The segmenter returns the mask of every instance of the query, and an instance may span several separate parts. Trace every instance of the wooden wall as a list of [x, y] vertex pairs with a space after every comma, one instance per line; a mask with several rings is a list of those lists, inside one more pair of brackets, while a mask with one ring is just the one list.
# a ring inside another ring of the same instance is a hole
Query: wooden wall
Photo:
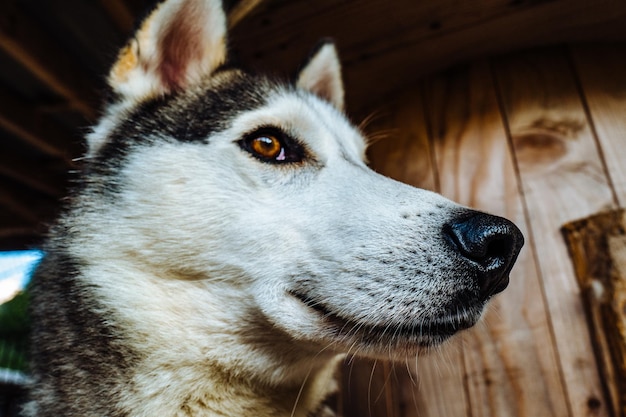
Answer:
[[454, 341], [439, 352], [410, 359], [403, 364], [348, 362], [343, 373], [347, 387], [343, 407], [345, 417], [385, 416], [390, 417], [608, 417], [613, 415], [596, 361], [575, 275], [560, 229], [564, 223], [626, 204], [626, 44], [573, 46], [525, 52], [478, 61], [423, 80], [403, 96], [389, 101], [368, 128], [374, 138], [385, 135], [370, 148], [371, 165], [378, 171], [409, 184], [435, 190], [458, 202], [513, 219], [525, 234], [527, 243], [512, 274], [510, 287], [494, 301], [483, 322]]

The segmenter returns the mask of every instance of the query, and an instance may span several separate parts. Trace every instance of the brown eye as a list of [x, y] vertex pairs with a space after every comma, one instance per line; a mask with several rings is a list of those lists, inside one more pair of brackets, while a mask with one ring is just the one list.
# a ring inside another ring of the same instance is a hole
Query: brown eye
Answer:
[[284, 149], [280, 140], [272, 135], [264, 135], [253, 138], [250, 143], [251, 151], [255, 153], [259, 157], [264, 159], [281, 160], [285, 159]]
[[246, 135], [237, 142], [241, 148], [262, 162], [273, 164], [288, 164], [302, 162], [307, 153], [300, 142], [279, 129], [271, 126], [264, 126]]

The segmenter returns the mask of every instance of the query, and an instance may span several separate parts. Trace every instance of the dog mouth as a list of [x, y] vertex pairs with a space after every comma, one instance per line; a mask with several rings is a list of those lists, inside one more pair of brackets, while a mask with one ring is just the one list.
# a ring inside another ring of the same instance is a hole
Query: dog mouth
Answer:
[[359, 319], [353, 319], [343, 316], [314, 298], [292, 291], [288, 293], [315, 313], [324, 322], [326, 333], [333, 339], [348, 342], [351, 346], [355, 341], [363, 347], [375, 349], [379, 345], [388, 352], [390, 346], [405, 351], [414, 348], [425, 348], [437, 346], [460, 331], [465, 330], [475, 325], [482, 313], [483, 303], [471, 303], [459, 309], [454, 313], [450, 312], [442, 313], [439, 317], [419, 320], [407, 320], [403, 322], [378, 324], [365, 322]]

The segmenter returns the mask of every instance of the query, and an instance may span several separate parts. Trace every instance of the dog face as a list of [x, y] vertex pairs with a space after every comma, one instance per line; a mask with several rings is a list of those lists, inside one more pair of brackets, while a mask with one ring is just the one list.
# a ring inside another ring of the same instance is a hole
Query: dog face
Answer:
[[217, 1], [172, 0], [161, 3], [121, 55], [111, 74], [110, 84], [120, 97], [90, 137], [87, 169], [92, 177], [92, 201], [83, 204], [86, 231], [93, 225], [92, 214], [106, 209], [117, 253], [154, 272], [161, 280], [225, 295], [221, 306], [193, 303], [193, 310], [180, 306], [181, 315], [209, 316], [233, 302], [237, 303], [237, 319], [253, 324], [261, 317], [286, 339], [305, 345], [376, 356], [402, 357], [438, 343], [477, 322], [489, 297], [504, 289], [523, 240], [517, 228], [508, 221], [469, 210], [431, 192], [410, 187], [379, 175], [368, 168], [365, 161], [366, 138], [343, 116], [343, 91], [335, 46], [327, 42], [318, 49], [292, 85], [226, 67], [225, 18]]

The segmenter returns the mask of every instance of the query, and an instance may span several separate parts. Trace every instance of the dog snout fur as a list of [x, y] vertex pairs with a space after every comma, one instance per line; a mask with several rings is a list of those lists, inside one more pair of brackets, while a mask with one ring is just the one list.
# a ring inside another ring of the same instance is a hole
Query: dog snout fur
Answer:
[[444, 233], [454, 249], [469, 263], [477, 266], [478, 270], [477, 278], [482, 298], [486, 299], [502, 291], [508, 286], [509, 278], [509, 273], [519, 254], [524, 242], [523, 235], [516, 225], [504, 218], [479, 212], [471, 212], [444, 225]]

